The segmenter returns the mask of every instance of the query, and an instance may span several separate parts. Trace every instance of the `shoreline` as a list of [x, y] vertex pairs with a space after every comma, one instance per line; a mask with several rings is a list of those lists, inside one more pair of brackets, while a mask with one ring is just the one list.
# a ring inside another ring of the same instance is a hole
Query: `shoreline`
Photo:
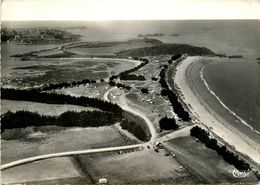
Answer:
[[[238, 129], [241, 129], [240, 124], [236, 127], [225, 120], [225, 115], [221, 116], [216, 113], [213, 108], [209, 105], [207, 101], [211, 101], [210, 97], [206, 98], [201, 96], [199, 91], [202, 90], [197, 88], [193, 85], [199, 80], [203, 81], [200, 78], [200, 68], [195, 72], [199, 72], [195, 78], [190, 78], [190, 74], [194, 67], [193, 62], [198, 62], [203, 59], [211, 59], [209, 58], [193, 57], [189, 57], [180, 63], [177, 67], [177, 69], [174, 80], [178, 89], [177, 89], [180, 93], [180, 97], [187, 106], [194, 120], [199, 121], [203, 125], [209, 130], [222, 139], [236, 150], [241, 153], [251, 158], [255, 162], [259, 165], [260, 161], [259, 157], [260, 147], [256, 140], [249, 137]], [[204, 64], [200, 64], [202, 68]], [[206, 93], [211, 93], [209, 92], [203, 92]], [[214, 99], [213, 104], [215, 100]]]
[[258, 134], [260, 134], [260, 132], [256, 130], [254, 130], [254, 128], [250, 125], [242, 118], [233, 111], [224, 103], [223, 102], [219, 97], [210, 87], [206, 80], [205, 80], [203, 72], [205, 68], [208, 65], [204, 65], [206, 66], [203, 66], [200, 72], [201, 79], [202, 79], [205, 85], [208, 90], [219, 102], [227, 111], [228, 109], [228, 112], [238, 119], [241, 123], [245, 125], [249, 128], [254, 132]]

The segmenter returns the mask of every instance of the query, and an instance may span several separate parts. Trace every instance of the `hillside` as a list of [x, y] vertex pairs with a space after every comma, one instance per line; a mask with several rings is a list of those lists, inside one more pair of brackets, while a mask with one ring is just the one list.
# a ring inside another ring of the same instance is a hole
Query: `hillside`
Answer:
[[140, 57], [148, 55], [156, 56], [157, 55], [168, 55], [166, 54], [174, 55], [180, 53], [186, 53], [191, 56], [198, 55], [215, 55], [215, 53], [207, 48], [205, 47], [198, 47], [186, 44], [163, 44], [161, 45], [149, 47], [140, 48], [132, 49], [121, 51], [117, 53], [116, 54], [121, 57], [134, 56], [138, 56]]

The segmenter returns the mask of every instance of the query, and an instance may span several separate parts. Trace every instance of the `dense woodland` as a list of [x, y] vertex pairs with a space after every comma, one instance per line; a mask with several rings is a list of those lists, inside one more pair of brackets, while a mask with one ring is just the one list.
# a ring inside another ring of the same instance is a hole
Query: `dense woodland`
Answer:
[[189, 113], [184, 109], [182, 105], [178, 100], [178, 96], [171, 90], [170, 90], [166, 81], [165, 73], [167, 66], [165, 66], [161, 71], [159, 75], [160, 77], [159, 83], [161, 84], [162, 88], [161, 95], [164, 96], [168, 97], [169, 101], [170, 101], [174, 111], [178, 116], [180, 118], [184, 121], [190, 121], [191, 119]]
[[53, 125], [67, 127], [94, 127], [111, 125], [122, 120], [120, 115], [108, 112], [96, 111], [84, 111], [80, 112], [68, 111], [58, 116], [47, 116], [41, 115], [36, 112], [22, 111], [18, 111], [14, 113], [10, 112], [4, 113], [6, 114], [1, 115], [1, 125], [2, 133], [6, 129], [20, 128], [24, 128], [32, 126], [46, 126]]
[[179, 128], [179, 127], [178, 123], [177, 125], [175, 119], [173, 118], [169, 118], [165, 117], [161, 119], [160, 118], [159, 124], [160, 128], [164, 130], [175, 130]]
[[238, 157], [237, 155], [230, 151], [224, 146], [219, 146], [217, 140], [212, 138], [210, 138], [209, 133], [203, 129], [197, 126], [194, 126], [190, 131], [190, 135], [197, 138], [209, 148], [213, 150], [217, 151], [218, 154], [223, 157], [224, 160], [230, 164], [234, 165], [238, 170], [249, 170], [250, 168], [249, 164]]
[[122, 113], [122, 109], [117, 105], [110, 102], [104, 101], [96, 98], [82, 97], [73, 97], [69, 95], [51, 93], [43, 92], [39, 92], [39, 91], [35, 89], [27, 90], [9, 89], [1, 88], [1, 98], [4, 99], [14, 100], [27, 101], [52, 104], [66, 104], [77, 105], [85, 107], [93, 107], [98, 108], [101, 110], [115, 113], [121, 115]]

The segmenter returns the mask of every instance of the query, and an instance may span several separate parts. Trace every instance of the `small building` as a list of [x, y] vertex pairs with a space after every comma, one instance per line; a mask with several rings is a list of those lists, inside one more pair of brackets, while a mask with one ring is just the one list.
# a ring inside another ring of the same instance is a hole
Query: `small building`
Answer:
[[105, 178], [101, 178], [100, 180], [99, 178], [99, 184], [107, 184], [108, 182], [109, 181]]

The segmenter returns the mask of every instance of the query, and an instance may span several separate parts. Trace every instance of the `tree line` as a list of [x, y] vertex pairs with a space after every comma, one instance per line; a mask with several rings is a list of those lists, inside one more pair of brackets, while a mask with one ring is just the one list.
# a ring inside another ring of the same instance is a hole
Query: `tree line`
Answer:
[[120, 73], [119, 72], [119, 76], [120, 80], [146, 80], [144, 76], [140, 75], [139, 76], [135, 75], [129, 75], [129, 74], [138, 70], [149, 63], [149, 60], [146, 58], [142, 58], [134, 57], [134, 60], [138, 60], [142, 61], [142, 63], [135, 67], [131, 69], [124, 71]]
[[50, 90], [59, 89], [65, 88], [78, 86], [84, 84], [92, 84], [90, 83], [94, 84], [97, 83], [96, 80], [82, 79], [84, 80], [76, 81], [68, 82], [54, 83], [50, 83], [43, 87], [40, 87], [40, 91], [46, 91]]
[[209, 133], [203, 129], [197, 126], [194, 126], [190, 131], [190, 135], [197, 138], [209, 148], [213, 150], [217, 151], [218, 154], [223, 157], [224, 160], [230, 164], [234, 165], [238, 170], [250, 170], [250, 165], [246, 162], [241, 159], [235, 154], [227, 149], [226, 146], [219, 146], [217, 140], [212, 138], [210, 138]]
[[1, 98], [4, 99], [14, 100], [27, 101], [52, 104], [68, 104], [81, 106], [86, 107], [94, 107], [104, 111], [111, 112], [121, 115], [122, 113], [122, 109], [116, 104], [115, 104], [95, 98], [84, 97], [82, 96], [78, 97], [74, 97], [69, 95], [59, 94], [44, 92], [40, 92], [36, 89], [24, 90], [15, 89], [1, 88]]
[[182, 56], [182, 54], [176, 54], [175, 56], [174, 54], [168, 62], [170, 64], [174, 63], [172, 62], [175, 61], [181, 58]]
[[145, 65], [149, 63], [149, 60], [146, 58], [142, 58], [134, 57], [134, 60], [138, 60], [142, 61], [142, 63], [135, 67], [131, 69], [124, 71], [120, 73], [119, 72], [119, 76], [120, 80], [126, 80], [130, 79], [131, 81], [131, 79], [136, 80], [145, 80], [145, 77], [140, 75], [139, 76], [135, 75], [129, 75], [129, 74], [134, 72], [140, 69], [145, 66]]
[[144, 81], [147, 79], [142, 75], [128, 74], [124, 74], [119, 76], [120, 80], [133, 80]]
[[133, 68], [122, 72], [117, 75], [112, 75], [109, 79], [109, 85], [111, 86], [115, 86], [123, 88], [127, 90], [131, 90], [132, 88], [132, 87], [119, 83], [114, 82], [115, 79], [119, 78], [121, 80], [146, 80], [144, 76], [140, 75], [133, 75], [135, 74], [130, 75], [128, 74], [138, 70], [142, 67], [149, 63], [149, 60], [145, 58], [141, 58], [135, 57], [132, 59], [142, 61], [142, 63], [137, 66]]
[[170, 90], [166, 81], [165, 73], [168, 66], [166, 64], [162, 70], [161, 70], [159, 75], [160, 77], [159, 83], [160, 83], [162, 87], [161, 94], [163, 96], [169, 97], [168, 98], [172, 106], [174, 111], [178, 116], [180, 118], [184, 121], [190, 121], [191, 119], [189, 113], [184, 109], [182, 105], [178, 100], [178, 96], [171, 90]]
[[119, 121], [121, 121], [121, 116], [113, 113], [100, 111], [80, 111], [82, 112], [69, 111], [65, 112], [58, 116], [51, 116], [41, 115], [36, 112], [22, 111], [18, 111], [14, 113], [9, 111], [1, 116], [1, 125], [2, 133], [6, 129], [20, 128], [24, 128], [32, 126], [48, 126], [52, 125], [66, 127], [92, 127], [105, 126], [114, 124]]
[[129, 75], [129, 74], [138, 70], [144, 66], [149, 63], [149, 60], [145, 58], [141, 58], [136, 57], [132, 58], [135, 60], [139, 60], [143, 62], [137, 66], [133, 68], [122, 72], [117, 75], [112, 75], [109, 79], [110, 82], [118, 78], [120, 78], [120, 80], [145, 80], [145, 77], [141, 75]]
[[109, 81], [109, 85], [112, 86], [117, 86], [119, 88], [123, 88], [129, 91], [130, 89], [131, 91], [132, 87], [121, 83], [117, 83], [113, 81]]

